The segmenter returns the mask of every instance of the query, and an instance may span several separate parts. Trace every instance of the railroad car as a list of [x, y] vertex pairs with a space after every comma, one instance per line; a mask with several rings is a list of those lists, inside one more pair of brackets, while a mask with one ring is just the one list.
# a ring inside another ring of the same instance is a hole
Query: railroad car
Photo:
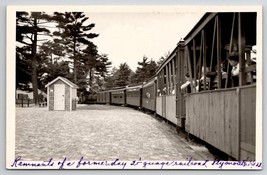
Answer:
[[157, 70], [156, 72], [157, 78], [157, 87], [156, 108], [156, 113], [172, 123], [177, 124], [176, 107], [176, 74], [177, 69], [176, 62], [177, 57], [176, 56], [176, 49], [174, 49], [174, 50], [170, 55], [162, 64]]
[[142, 91], [142, 108], [149, 110], [153, 112], [157, 111], [156, 110], [156, 87], [157, 77], [154, 77], [150, 79], [150, 80], [143, 84]]
[[[248, 158], [255, 159], [256, 115], [256, 80], [254, 76], [256, 69], [256, 64], [251, 58], [252, 46], [256, 46], [256, 29], [257, 17], [256, 13], [250, 12], [246, 13], [242, 12], [240, 13], [206, 13], [184, 39], [184, 61], [187, 65], [186, 69], [189, 75], [191, 93], [186, 93], [185, 100], [186, 98], [186, 131], [238, 160], [242, 160]], [[238, 67], [237, 76], [233, 71]], [[181, 86], [183, 82], [178, 82]]]
[[108, 89], [107, 91], [104, 91], [104, 101], [106, 104], [110, 104], [111, 102], [111, 93]]
[[111, 101], [111, 91], [109, 90], [105, 90], [107, 91], [101, 91], [97, 92], [97, 103], [102, 104], [109, 104]]
[[125, 90], [126, 94], [126, 104], [132, 106], [140, 108], [142, 105], [142, 101], [141, 97], [142, 93], [142, 85], [138, 85], [134, 86], [127, 86]]
[[125, 93], [126, 95], [125, 91], [126, 91], [125, 87], [121, 88], [118, 88], [111, 90], [110, 89], [111, 101], [110, 103], [113, 104], [122, 105], [126, 105], [126, 97]]
[[96, 98], [97, 103], [105, 103], [105, 99], [103, 98], [105, 93], [104, 91], [100, 91], [102, 92], [98, 92], [97, 95], [97, 100]]

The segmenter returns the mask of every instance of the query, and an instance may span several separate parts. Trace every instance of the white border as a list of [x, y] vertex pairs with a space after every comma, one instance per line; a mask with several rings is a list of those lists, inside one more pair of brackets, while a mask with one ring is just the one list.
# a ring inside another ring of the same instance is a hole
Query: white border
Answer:
[[[6, 51], [7, 55], [6, 60], [6, 165], [8, 168], [8, 164], [14, 160], [15, 156], [15, 86], [15, 67], [16, 63], [15, 54], [15, 47], [16, 35], [15, 37], [16, 32], [8, 32], [6, 36]], [[16, 14], [14, 13], [14, 9], [8, 8], [7, 11], [7, 22], [8, 20], [9, 19], [16, 19]], [[16, 26], [15, 22], [9, 22], [6, 26], [7, 28], [6, 32], [7, 31], [16, 31]]]
[[[16, 29], [15, 22], [16, 17], [14, 12], [18, 10], [23, 11], [60, 11], [57, 9], [64, 9], [64, 11], [76, 11], [107, 12], [134, 12], [138, 13], [147, 12], [156, 12], [161, 11], [166, 13], [170, 13], [174, 11], [187, 12], [198, 11], [221, 12], [229, 11], [230, 12], [242, 11], [251, 12], [257, 11], [257, 44], [259, 49], [257, 54], [259, 58], [263, 58], [262, 51], [262, 7], [260, 6], [135, 6], [137, 5], [129, 6], [61, 6], [43, 6], [40, 5], [36, 6], [8, 6], [7, 11], [7, 23], [6, 28], [7, 32], [6, 39], [6, 51], [7, 55], [6, 60], [6, 167], [10, 169], [10, 162], [14, 162], [15, 144], [15, 76], [15, 43], [16, 39], [15, 34]], [[263, 108], [262, 103], [262, 87], [263, 83], [262, 74], [263, 59], [257, 59], [257, 84], [256, 117], [256, 152], [257, 162], [262, 162], [262, 143], [263, 139], [262, 134], [262, 124], [262, 112]]]

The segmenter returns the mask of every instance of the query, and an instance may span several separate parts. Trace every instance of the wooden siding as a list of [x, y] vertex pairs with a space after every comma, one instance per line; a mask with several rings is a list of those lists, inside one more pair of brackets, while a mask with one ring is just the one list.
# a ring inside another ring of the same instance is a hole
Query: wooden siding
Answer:
[[100, 92], [99, 95], [99, 102], [102, 103], [103, 103], [103, 92]]
[[100, 92], [98, 92], [97, 95], [97, 103], [100, 103]]
[[76, 99], [72, 99], [72, 110], [76, 110], [77, 106], [77, 102]]
[[166, 96], [166, 106], [163, 107], [166, 108], [166, 119], [175, 124], [177, 124], [176, 111], [176, 105], [175, 98], [176, 100], [176, 95], [170, 95]]
[[[67, 84], [61, 80], [60, 79], [49, 85], [49, 89], [48, 96], [49, 94], [48, 110], [52, 111], [53, 109], [54, 111], [54, 85], [57, 84], [64, 84], [65, 86], [65, 105], [65, 110], [70, 111], [71, 109], [74, 110], [76, 109], [76, 104], [77, 90], [72, 88]], [[72, 98], [71, 95], [71, 90], [72, 92]]]
[[48, 101], [49, 99], [48, 103], [48, 107], [49, 111], [53, 111], [54, 109], [54, 85], [50, 85], [49, 88], [49, 96]]
[[246, 158], [244, 155], [253, 155], [253, 149], [255, 146], [255, 103], [256, 99], [255, 86], [250, 86], [252, 87], [212, 91], [201, 93], [191, 94], [186, 97], [186, 124], [189, 128], [189, 132], [224, 152], [233, 157], [239, 160]]
[[166, 96], [164, 96], [166, 95], [162, 96], [162, 107], [161, 105], [162, 111], [162, 117], [165, 118], [166, 118]]
[[140, 96], [138, 97], [127, 97], [126, 100], [126, 104], [134, 106], [140, 107]]
[[102, 92], [101, 95], [101, 102], [104, 103], [106, 102], [106, 96], [105, 92]]
[[155, 111], [156, 105], [155, 107], [156, 93], [156, 84], [154, 83], [147, 86], [143, 87], [142, 92], [142, 107], [146, 108], [144, 109], [148, 109], [154, 111]]
[[142, 102], [143, 108], [153, 111], [155, 111], [155, 98], [151, 99], [146, 98], [142, 98]]
[[70, 96], [70, 86], [66, 84], [65, 85], [65, 110], [70, 111], [71, 106], [70, 105], [70, 99], [71, 101]]
[[125, 95], [124, 91], [113, 91], [115, 92], [111, 92], [112, 103], [115, 104], [120, 104], [124, 105], [125, 103]]
[[126, 100], [126, 104], [134, 106], [140, 107], [141, 90], [139, 88], [138, 90], [130, 91], [126, 91], [126, 96], [127, 96]]
[[98, 92], [97, 95], [97, 103], [105, 103], [106, 101], [105, 93], [107, 92]]
[[240, 160], [246, 159], [248, 157], [253, 160], [255, 159], [255, 154], [256, 148], [255, 150], [256, 134], [256, 130], [255, 132], [256, 124], [256, 88], [255, 86], [253, 87], [248, 87], [240, 88]]
[[237, 111], [238, 99], [236, 89], [225, 91], [216, 91], [208, 93], [203, 93], [188, 95], [186, 103], [187, 108], [186, 111], [186, 123], [189, 128], [189, 132], [217, 148], [234, 157], [238, 157], [238, 109]]
[[176, 64], [176, 105], [177, 122], [177, 126], [178, 126], [185, 129], [187, 132], [187, 127], [185, 127], [185, 99], [184, 95], [186, 90], [185, 89], [181, 90], [180, 86], [186, 81], [185, 78], [185, 76], [187, 72], [187, 58], [185, 55], [184, 50], [184, 46], [182, 41], [177, 49]]
[[157, 97], [156, 100], [156, 113], [161, 116], [162, 116], [162, 111], [163, 113], [162, 108], [162, 101], [163, 97], [161, 96], [159, 97]]
[[110, 92], [105, 92], [105, 103], [110, 103]]

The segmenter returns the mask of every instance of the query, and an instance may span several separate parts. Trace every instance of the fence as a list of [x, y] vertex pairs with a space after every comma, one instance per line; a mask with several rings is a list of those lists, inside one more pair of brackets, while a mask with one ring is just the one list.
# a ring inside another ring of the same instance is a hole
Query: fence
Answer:
[[[36, 106], [33, 99], [16, 99], [16, 107], [20, 107], [24, 108], [22, 107], [27, 107]], [[47, 102], [45, 101], [41, 102], [39, 102], [38, 105], [40, 107], [45, 107], [47, 106]]]

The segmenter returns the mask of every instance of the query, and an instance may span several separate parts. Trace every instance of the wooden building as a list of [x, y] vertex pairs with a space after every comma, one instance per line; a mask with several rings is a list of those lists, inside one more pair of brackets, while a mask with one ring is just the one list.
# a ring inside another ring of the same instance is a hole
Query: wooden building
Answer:
[[58, 77], [52, 81], [45, 86], [47, 88], [48, 106], [48, 110], [52, 111], [55, 110], [64, 110], [69, 111], [76, 110], [77, 92], [78, 86], [67, 79], [62, 77]]

